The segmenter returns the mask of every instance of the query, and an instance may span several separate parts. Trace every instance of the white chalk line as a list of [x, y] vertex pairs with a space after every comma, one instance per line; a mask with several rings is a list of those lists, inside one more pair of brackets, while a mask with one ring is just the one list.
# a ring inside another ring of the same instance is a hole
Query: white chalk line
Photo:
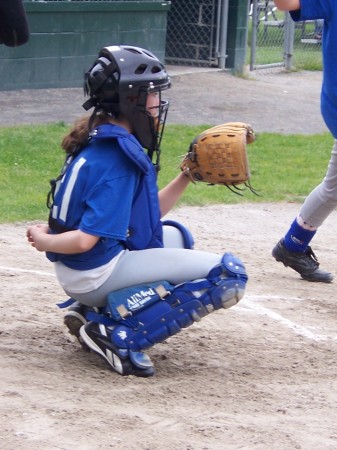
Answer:
[[29, 273], [38, 275], [55, 277], [55, 275], [54, 273], [41, 271], [36, 270], [24, 269], [16, 268], [12, 267], [0, 266], [0, 270], [2, 270], [6, 272], [23, 273]]
[[[296, 323], [288, 319], [273, 311], [258, 304], [253, 300], [270, 299], [275, 299], [284, 300], [284, 297], [272, 296], [245, 296], [244, 299], [244, 304], [238, 306], [242, 309], [246, 309], [247, 307], [252, 310], [256, 313], [260, 315], [264, 315], [294, 331], [295, 334], [303, 336], [316, 342], [320, 342], [325, 341], [332, 340], [337, 342], [337, 336], [329, 336], [320, 334], [316, 334], [311, 331], [307, 328]], [[301, 300], [298, 298], [293, 298], [296, 300]]]
[[[337, 336], [333, 336], [335, 337], [320, 334], [316, 334], [305, 327], [295, 323], [275, 312], [256, 303], [258, 300], [271, 300], [269, 299], [284, 301], [284, 297], [272, 295], [261, 295], [257, 296], [244, 296], [244, 304], [240, 304], [235, 308], [243, 310], [249, 309], [260, 315], [264, 315], [292, 330], [295, 334], [300, 335], [316, 342], [329, 341], [327, 340], [337, 341]], [[0, 266], [0, 270], [17, 273], [29, 273], [38, 275], [55, 277], [55, 273], [27, 269], [23, 269], [12, 267]], [[287, 300], [302, 300], [294, 296], [294, 298], [287, 298]]]

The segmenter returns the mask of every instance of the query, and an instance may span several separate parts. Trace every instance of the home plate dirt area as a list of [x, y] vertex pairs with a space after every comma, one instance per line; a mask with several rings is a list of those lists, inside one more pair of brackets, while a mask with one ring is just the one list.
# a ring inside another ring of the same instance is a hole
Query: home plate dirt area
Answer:
[[[64, 312], [55, 305], [66, 298], [54, 276], [52, 266], [43, 254], [30, 247], [25, 238], [26, 224], [1, 225], [0, 252], [0, 303], [1, 311], [0, 334], [0, 382], [1, 398], [0, 446], [2, 450], [91, 450], [112, 448], [134, 450], [181, 450], [272, 449], [335, 450], [337, 446], [336, 412], [337, 396], [337, 336], [336, 279], [332, 284], [309, 283], [271, 257], [271, 250], [297, 212], [299, 205], [289, 203], [273, 204], [246, 204], [178, 208], [168, 216], [185, 224], [194, 234], [197, 249], [221, 253], [229, 251], [240, 257], [245, 263], [249, 277], [246, 294], [239, 304], [228, 310], [219, 310], [148, 351], [157, 370], [154, 378], [122, 377], [115, 373], [95, 353], [85, 353], [62, 325]], [[337, 247], [335, 228], [337, 213], [333, 213], [314, 238], [313, 247], [322, 267], [328, 269], [337, 277], [336, 259]]]

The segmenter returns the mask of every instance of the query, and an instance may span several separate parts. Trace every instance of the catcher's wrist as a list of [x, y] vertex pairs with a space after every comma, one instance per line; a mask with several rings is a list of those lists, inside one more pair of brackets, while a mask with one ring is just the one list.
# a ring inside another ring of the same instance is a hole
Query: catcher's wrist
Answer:
[[183, 177], [188, 179], [188, 180], [193, 182], [194, 183], [196, 182], [194, 181], [191, 173], [189, 169], [189, 168], [185, 167], [187, 168], [181, 168], [182, 173], [180, 173], [184, 176]]

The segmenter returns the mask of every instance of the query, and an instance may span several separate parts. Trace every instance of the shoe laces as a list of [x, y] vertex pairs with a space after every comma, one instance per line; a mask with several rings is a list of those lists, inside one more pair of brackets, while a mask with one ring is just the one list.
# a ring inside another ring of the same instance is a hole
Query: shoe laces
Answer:
[[315, 254], [310, 246], [308, 246], [305, 252], [306, 256], [310, 258], [311, 260], [317, 264], [317, 268], [319, 265], [319, 263], [317, 258]]

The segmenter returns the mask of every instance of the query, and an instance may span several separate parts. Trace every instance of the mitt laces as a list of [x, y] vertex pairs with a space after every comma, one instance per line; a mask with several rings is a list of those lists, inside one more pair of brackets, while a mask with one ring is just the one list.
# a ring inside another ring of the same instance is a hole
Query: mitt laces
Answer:
[[240, 196], [244, 196], [243, 195], [240, 191], [245, 191], [247, 187], [254, 195], [261, 196], [255, 188], [254, 189], [249, 180], [246, 182], [242, 184], [246, 187], [242, 188], [241, 188], [234, 184], [230, 185], [229, 184], [225, 184], [226, 187], [232, 192]]

